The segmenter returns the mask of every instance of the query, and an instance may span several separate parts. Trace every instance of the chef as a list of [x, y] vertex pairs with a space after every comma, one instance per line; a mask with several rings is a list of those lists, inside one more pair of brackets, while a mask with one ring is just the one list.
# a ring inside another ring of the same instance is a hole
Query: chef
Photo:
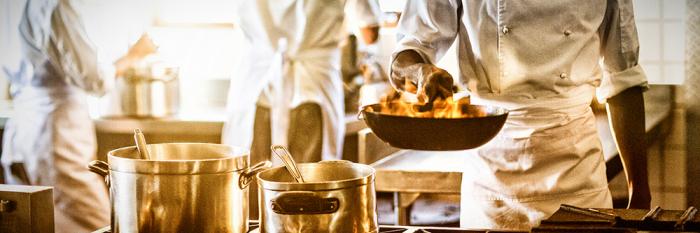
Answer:
[[630, 208], [648, 208], [650, 200], [646, 169], [646, 146], [644, 136], [644, 112], [642, 92], [647, 84], [644, 72], [638, 63], [639, 47], [631, 0], [552, 1], [474, 0], [409, 0], [399, 23], [398, 35], [399, 41], [392, 62], [392, 84], [399, 90], [408, 90], [415, 84], [418, 88], [417, 93], [430, 101], [452, 95], [453, 78], [444, 70], [435, 65], [457, 38], [460, 70], [457, 82], [470, 90], [473, 104], [500, 106], [511, 111], [502, 131], [489, 143], [472, 151], [465, 168], [462, 183], [461, 226], [475, 228], [529, 229], [556, 211], [561, 203], [585, 207], [612, 208], [612, 202], [606, 179], [605, 164], [596, 130], [595, 118], [589, 106], [594, 96], [607, 105], [610, 120], [628, 180]]
[[[228, 118], [224, 127], [222, 141], [226, 144], [250, 148], [253, 162], [270, 159], [270, 144], [286, 145], [297, 162], [316, 162], [322, 160], [341, 158], [344, 129], [343, 84], [340, 74], [339, 49], [338, 45], [345, 29], [343, 25], [345, 1], [300, 0], [273, 1], [269, 0], [238, 1], [237, 20], [249, 44], [239, 67], [240, 72], [234, 75], [231, 80], [228, 102]], [[367, 0], [357, 0], [354, 9], [358, 12], [357, 23], [365, 31], [375, 32], [378, 28], [377, 23], [378, 8]], [[367, 42], [372, 43], [376, 38], [376, 33], [368, 36]]]
[[2, 164], [7, 183], [12, 184], [53, 186], [56, 232], [90, 232], [110, 224], [109, 201], [107, 191], [101, 179], [86, 169], [88, 162], [95, 159], [96, 147], [95, 131], [87, 110], [85, 93], [104, 94], [106, 81], [98, 69], [95, 49], [88, 39], [72, 1], [66, 0], [27, 0], [19, 26], [24, 60], [24, 69], [14, 73], [10, 79], [13, 91], [13, 99], [14, 115], [8, 120], [4, 134]]

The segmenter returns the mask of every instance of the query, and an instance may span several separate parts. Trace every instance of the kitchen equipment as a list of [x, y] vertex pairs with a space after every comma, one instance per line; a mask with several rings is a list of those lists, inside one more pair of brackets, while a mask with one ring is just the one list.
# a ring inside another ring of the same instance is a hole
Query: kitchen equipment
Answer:
[[[303, 183], [305, 182], [293, 158], [289, 152], [284, 146], [278, 145], [273, 145], [272, 147], [271, 145], [271, 150], [282, 160], [285, 165], [286, 168], [298, 183]], [[280, 153], [277, 152], [279, 151]]]
[[147, 144], [151, 160], [140, 160], [138, 150], [133, 146], [118, 149], [108, 152], [108, 163], [93, 161], [89, 166], [90, 170], [106, 177], [110, 192], [112, 218], [111, 229], [115, 232], [246, 232], [248, 216], [248, 192], [246, 187], [256, 173], [270, 166], [269, 160], [249, 167], [249, 151], [240, 148], [217, 144], [194, 143]]
[[134, 137], [136, 146], [139, 153], [139, 157], [142, 159], [147, 160], [150, 158], [149, 151], [147, 150], [145, 138], [140, 129], [135, 129], [134, 132]]
[[260, 200], [260, 210], [261, 232], [377, 232], [377, 225], [376, 202], [374, 180], [375, 171], [371, 166], [343, 161], [323, 161], [316, 163], [306, 163], [298, 164], [298, 168], [305, 179], [306, 183], [297, 183], [284, 167], [277, 167], [258, 173], [257, 177]]
[[[497, 230], [475, 229], [469, 229], [450, 227], [433, 227], [411, 226], [386, 226], [380, 225], [378, 228], [378, 233], [432, 233], [430, 232], [439, 233], [527, 233], [524, 231]], [[255, 220], [251, 220], [249, 223], [249, 233], [260, 233], [259, 222]], [[111, 233], [110, 227], [105, 227], [92, 232], [95, 233]]]
[[581, 208], [567, 205], [563, 205], [554, 214], [547, 219], [542, 221], [540, 225], [532, 229], [532, 232], [565, 232], [569, 233], [578, 232], [635, 232], [639, 231], [650, 232], [700, 232], [700, 218], [694, 214], [698, 210], [694, 207], [689, 207], [685, 210], [673, 210], [663, 209], [659, 207], [652, 209], [615, 209]]
[[0, 184], [0, 232], [5, 233], [23, 233], [27, 232], [36, 233], [49, 233], [54, 232], [54, 217], [53, 188], [44, 186], [8, 185], [4, 185]]
[[178, 112], [180, 102], [178, 68], [173, 66], [158, 63], [147, 66], [129, 69], [122, 77], [117, 78], [116, 83], [116, 89], [119, 95], [122, 113], [124, 115], [134, 117], [165, 117], [174, 115]]
[[[462, 150], [475, 148], [486, 143], [498, 134], [507, 119], [508, 111], [502, 108], [491, 106], [470, 105], [465, 103], [459, 106], [463, 114], [468, 116], [457, 118], [440, 118], [412, 117], [400, 115], [394, 115], [381, 113], [382, 104], [375, 104], [363, 106], [359, 115], [378, 137], [392, 146], [404, 149], [427, 150]], [[422, 108], [417, 103], [417, 108]]]

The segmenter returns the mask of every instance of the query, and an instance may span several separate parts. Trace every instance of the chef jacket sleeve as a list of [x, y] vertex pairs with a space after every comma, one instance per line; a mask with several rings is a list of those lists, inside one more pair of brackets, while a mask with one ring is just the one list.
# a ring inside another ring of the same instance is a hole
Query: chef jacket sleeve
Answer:
[[355, 0], [354, 2], [355, 18], [357, 22], [357, 26], [361, 28], [367, 27], [378, 26], [381, 18], [381, 11], [378, 4], [378, 0]]
[[60, 0], [51, 16], [51, 32], [47, 50], [47, 54], [52, 65], [62, 73], [67, 82], [80, 88], [89, 93], [100, 95], [104, 94], [107, 84], [104, 77], [106, 75], [100, 71], [98, 64], [96, 49], [89, 39], [83, 25], [83, 23], [71, 0]]
[[605, 20], [599, 32], [601, 36], [602, 44], [601, 51], [603, 58], [602, 62], [603, 70], [603, 77], [596, 93], [599, 102], [603, 103], [608, 99], [631, 87], [640, 86], [647, 88], [647, 81], [645, 73], [638, 63], [639, 53], [639, 44], [636, 27], [634, 19], [632, 0], [609, 0]]
[[453, 0], [408, 0], [399, 22], [397, 36], [398, 42], [397, 47], [392, 57], [392, 62], [397, 54], [405, 50], [415, 50], [422, 56], [425, 61], [435, 64], [445, 53], [456, 39], [461, 17], [461, 2]]

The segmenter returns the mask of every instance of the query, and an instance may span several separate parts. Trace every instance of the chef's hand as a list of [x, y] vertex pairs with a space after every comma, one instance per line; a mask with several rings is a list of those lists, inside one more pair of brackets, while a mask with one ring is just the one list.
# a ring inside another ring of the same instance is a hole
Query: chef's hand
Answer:
[[452, 96], [453, 92], [453, 78], [448, 72], [423, 60], [423, 58], [415, 51], [409, 49], [398, 54], [392, 64], [391, 75], [391, 83], [396, 89], [406, 91], [417, 94], [421, 102], [425, 102], [427, 97], [427, 102], [432, 102], [439, 98], [447, 98]]

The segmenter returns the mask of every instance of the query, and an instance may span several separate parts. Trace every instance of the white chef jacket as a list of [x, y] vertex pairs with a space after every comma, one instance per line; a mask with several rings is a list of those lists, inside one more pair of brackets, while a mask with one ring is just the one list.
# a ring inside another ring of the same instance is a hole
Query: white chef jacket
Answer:
[[[340, 159], [344, 132], [343, 84], [340, 75], [339, 42], [344, 33], [343, 25], [345, 1], [307, 0], [248, 0], [237, 2], [236, 9], [237, 22], [243, 31], [249, 45], [244, 52], [245, 58], [239, 66], [240, 72], [232, 76], [227, 108], [229, 117], [224, 126], [222, 143], [249, 148], [252, 142], [255, 111], [256, 104], [271, 107], [272, 143], [286, 145], [287, 133], [290, 109], [307, 102], [317, 103], [321, 107], [323, 115], [323, 134], [322, 159]], [[367, 19], [375, 13], [368, 10], [369, 0], [356, 0], [358, 18]], [[365, 20], [367, 24], [373, 22]]]
[[[88, 113], [85, 92], [100, 94], [104, 93], [107, 80], [98, 68], [96, 52], [81, 24], [81, 20], [71, 0], [27, 0], [19, 27], [20, 40], [22, 44], [23, 67], [30, 67], [21, 70], [11, 77], [11, 84], [16, 91], [13, 95], [13, 114], [7, 122], [3, 138], [2, 165], [8, 184], [53, 186], [56, 232], [90, 232], [109, 224], [110, 211], [108, 194], [102, 178], [88, 170], [86, 166], [92, 160], [96, 159], [96, 141], [94, 127]], [[9, 168], [22, 163], [26, 177]]]
[[527, 229], [553, 213], [562, 202], [587, 207], [612, 207], [605, 174], [605, 165], [595, 127], [595, 120], [589, 106], [594, 94], [602, 101], [630, 87], [646, 85], [646, 78], [638, 62], [638, 41], [631, 0], [550, 1], [542, 0], [409, 0], [401, 18], [398, 31], [399, 44], [395, 54], [404, 50], [415, 50], [427, 61], [434, 64], [443, 56], [455, 39], [459, 39], [460, 82], [469, 88], [474, 103], [501, 106], [510, 110], [510, 115], [502, 131], [491, 142], [473, 151], [468, 151], [470, 162], [465, 165], [462, 193], [461, 225], [467, 227]]

